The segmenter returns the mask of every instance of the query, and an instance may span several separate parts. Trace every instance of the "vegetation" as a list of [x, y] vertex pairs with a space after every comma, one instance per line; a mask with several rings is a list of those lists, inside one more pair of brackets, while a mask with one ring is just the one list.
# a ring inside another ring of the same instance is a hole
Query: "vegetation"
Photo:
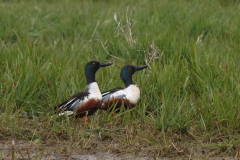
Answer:
[[[8, 1], [0, 0], [0, 139], [5, 140], [13, 139], [27, 141], [31, 144], [39, 144], [35, 152], [41, 155], [40, 149], [46, 147], [41, 143], [76, 144], [71, 148], [76, 148], [108, 151], [129, 152], [141, 156], [141, 153], [150, 153], [152, 157], [175, 156], [190, 157], [197, 147], [206, 148], [206, 153], [197, 155], [201, 157], [221, 155], [237, 156], [240, 149], [239, 133], [240, 123], [240, 62], [240, 20], [240, 0], [213, 0], [197, 1], [181, 0], [141, 1], [133, 0], [129, 1], [67, 0], [14, 0]], [[51, 117], [53, 108], [58, 104], [74, 94], [85, 89], [86, 85], [84, 74], [84, 65], [91, 60], [114, 62], [114, 65], [98, 70], [96, 78], [101, 91], [125, 86], [119, 77], [121, 68], [124, 64], [141, 65], [148, 64], [149, 68], [139, 72], [132, 77], [141, 90], [141, 98], [137, 105], [134, 109], [120, 112], [116, 117], [123, 117], [123, 121], [117, 120], [113, 122], [111, 113], [100, 111], [88, 118], [88, 127], [81, 121], [77, 125], [71, 117], [70, 122], [65, 118]]]

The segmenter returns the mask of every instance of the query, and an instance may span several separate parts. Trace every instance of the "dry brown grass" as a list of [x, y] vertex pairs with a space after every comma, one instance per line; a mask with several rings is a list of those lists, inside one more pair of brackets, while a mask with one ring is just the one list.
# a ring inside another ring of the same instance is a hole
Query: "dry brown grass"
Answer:
[[[157, 158], [161, 157], [170, 158], [204, 158], [220, 156], [229, 157], [239, 156], [239, 142], [234, 145], [230, 143], [231, 139], [226, 138], [221, 130], [214, 130], [215, 134], [215, 138], [212, 136], [205, 135], [201, 134], [196, 126], [185, 132], [180, 132], [170, 128], [165, 132], [159, 131], [152, 125], [147, 125], [140, 120], [139, 120], [127, 125], [118, 120], [109, 122], [101, 126], [96, 126], [97, 123], [93, 121], [87, 127], [81, 119], [79, 124], [72, 122], [69, 123], [63, 119], [57, 121], [44, 117], [31, 119], [19, 118], [12, 118], [12, 123], [8, 123], [0, 132], [1, 146], [3, 148], [0, 154], [3, 158], [9, 157], [13, 153], [11, 147], [11, 140], [15, 140], [15, 152], [17, 158], [26, 157], [34, 158], [35, 156], [41, 158], [53, 157], [70, 158], [73, 156], [88, 155], [104, 155], [108, 154], [112, 156], [120, 156], [124, 155], [133, 157], [144, 158]], [[165, 134], [165, 139], [163, 138]]]

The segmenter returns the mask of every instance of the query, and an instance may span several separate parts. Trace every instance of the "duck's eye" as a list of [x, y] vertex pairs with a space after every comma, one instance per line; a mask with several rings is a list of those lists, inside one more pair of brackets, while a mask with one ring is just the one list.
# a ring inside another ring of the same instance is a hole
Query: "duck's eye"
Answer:
[[94, 62], [93, 64], [95, 64]]

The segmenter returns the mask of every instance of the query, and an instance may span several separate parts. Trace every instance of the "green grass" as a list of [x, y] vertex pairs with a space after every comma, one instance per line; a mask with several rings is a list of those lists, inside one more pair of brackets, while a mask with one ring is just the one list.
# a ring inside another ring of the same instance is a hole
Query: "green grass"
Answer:
[[[115, 87], [125, 87], [119, 76], [121, 68], [124, 64], [141, 65], [149, 65], [148, 69], [137, 73], [132, 77], [141, 90], [141, 98], [134, 110], [122, 112], [118, 116], [123, 116], [123, 121], [111, 122], [111, 114], [100, 110], [90, 118], [90, 128], [99, 134], [111, 129], [108, 134], [113, 135], [120, 128], [128, 129], [132, 125], [136, 130], [136, 135], [140, 136], [145, 134], [146, 126], [151, 126], [153, 132], [162, 136], [146, 134], [146, 139], [152, 142], [152, 145], [161, 149], [168, 146], [173, 136], [169, 131], [184, 134], [196, 140], [196, 145], [202, 145], [217, 144], [221, 151], [231, 151], [239, 141], [240, 115], [240, 85], [240, 31], [240, 0], [217, 0], [195, 1], [183, 0], [139, 1], [135, 0], [129, 1], [97, 1], [57, 0], [46, 1], [14, 0], [8, 1], [0, 0], [0, 139], [11, 137], [28, 140], [43, 139], [47, 137], [41, 133], [45, 130], [53, 135], [63, 134], [66, 140], [74, 140], [73, 135], [88, 132], [87, 127], [80, 123], [84, 131], [73, 123], [69, 123], [64, 119], [51, 119], [48, 111], [72, 95], [85, 89], [86, 83], [84, 75], [84, 66], [88, 61], [93, 60], [113, 62], [114, 65], [98, 70], [96, 79], [102, 92]], [[41, 127], [40, 131], [35, 129]], [[159, 154], [164, 155], [165, 151]]]

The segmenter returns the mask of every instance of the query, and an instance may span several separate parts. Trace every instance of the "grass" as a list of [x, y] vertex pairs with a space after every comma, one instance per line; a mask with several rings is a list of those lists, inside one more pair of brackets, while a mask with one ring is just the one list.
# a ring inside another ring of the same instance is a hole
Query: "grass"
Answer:
[[[13, 138], [31, 143], [38, 141], [45, 142], [54, 141], [58, 144], [62, 141], [69, 143], [76, 143], [78, 147], [91, 149], [91, 145], [98, 143], [96, 148], [106, 151], [130, 152], [140, 155], [136, 152], [151, 152], [153, 157], [170, 156], [182, 156], [191, 158], [191, 148], [202, 147], [208, 149], [207, 154], [202, 156], [213, 156], [225, 154], [238, 155], [239, 147], [240, 117], [239, 113], [240, 77], [240, 34], [239, 30], [240, 26], [240, 0], [222, 0], [200, 1], [179, 0], [143, 1], [99, 1], [95, 0], [89, 1], [65, 0], [56, 1], [14, 0], [8, 1], [0, 0], [0, 139], [4, 140]], [[125, 64], [140, 65], [149, 65], [148, 69], [141, 71], [133, 76], [134, 82], [141, 88], [141, 99], [133, 110], [120, 112], [117, 116], [123, 116], [123, 120], [113, 122], [110, 113], [99, 111], [89, 118], [89, 127], [82, 124], [68, 123], [66, 118], [51, 118], [50, 110], [73, 94], [85, 89], [84, 66], [90, 60], [106, 61], [115, 63], [112, 66], [98, 70], [97, 79], [101, 92], [116, 87], [125, 87], [119, 76], [121, 67]], [[120, 145], [117, 147], [110, 147], [112, 143]], [[40, 156], [39, 145], [36, 151]], [[171, 152], [172, 148], [175, 152]]]

